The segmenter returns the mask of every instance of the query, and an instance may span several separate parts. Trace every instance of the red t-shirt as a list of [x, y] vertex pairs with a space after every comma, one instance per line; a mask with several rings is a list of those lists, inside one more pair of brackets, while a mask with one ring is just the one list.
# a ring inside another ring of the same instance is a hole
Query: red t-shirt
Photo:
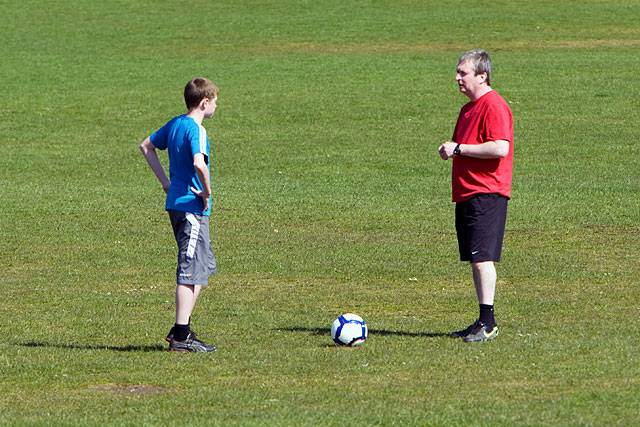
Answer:
[[492, 90], [475, 101], [467, 103], [462, 107], [457, 121], [452, 140], [457, 143], [464, 144], [481, 144], [488, 141], [503, 140], [509, 141], [509, 152], [505, 158], [491, 159], [480, 159], [464, 156], [455, 156], [453, 160], [452, 175], [452, 198], [454, 202], [462, 202], [478, 194], [496, 193], [511, 198], [511, 190], [514, 135], [512, 113], [504, 99], [496, 92]]

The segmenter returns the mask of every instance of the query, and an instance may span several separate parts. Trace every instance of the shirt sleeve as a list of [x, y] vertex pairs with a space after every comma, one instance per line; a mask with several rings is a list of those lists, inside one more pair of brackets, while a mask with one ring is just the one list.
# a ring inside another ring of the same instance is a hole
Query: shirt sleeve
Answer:
[[205, 162], [209, 163], [208, 162], [207, 135], [206, 130], [201, 126], [194, 126], [189, 129], [188, 137], [191, 149], [192, 156], [195, 156], [197, 154], [203, 154], [205, 158]]
[[512, 116], [510, 111], [507, 107], [500, 104], [496, 104], [489, 107], [485, 119], [484, 128], [485, 126], [485, 141], [489, 141], [504, 140], [512, 142]]
[[157, 149], [164, 150], [167, 148], [167, 144], [168, 124], [166, 124], [155, 132], [151, 134], [150, 139], [152, 143]]

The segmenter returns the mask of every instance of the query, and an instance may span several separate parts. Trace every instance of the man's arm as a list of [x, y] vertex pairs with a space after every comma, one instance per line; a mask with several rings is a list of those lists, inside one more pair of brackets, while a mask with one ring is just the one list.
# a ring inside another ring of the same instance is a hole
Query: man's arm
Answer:
[[494, 141], [490, 141], [480, 144], [457, 144], [456, 142], [448, 141], [442, 144], [439, 148], [439, 153], [442, 159], [446, 160], [454, 156], [456, 147], [459, 147], [459, 155], [482, 159], [492, 159], [503, 158], [507, 156], [509, 152], [509, 141], [505, 140], [498, 140]]
[[139, 148], [146, 160], [152, 170], [156, 176], [166, 194], [169, 188], [170, 182], [158, 157], [155, 146], [154, 146], [149, 137], [148, 137], [140, 144]]
[[192, 187], [192, 191], [197, 195], [202, 198], [204, 205], [204, 210], [208, 210], [207, 209], [209, 205], [209, 200], [211, 196], [211, 187], [210, 183], [209, 170], [206, 163], [204, 159], [204, 154], [200, 153], [194, 154], [194, 167], [200, 181], [203, 185], [203, 190], [199, 191]]

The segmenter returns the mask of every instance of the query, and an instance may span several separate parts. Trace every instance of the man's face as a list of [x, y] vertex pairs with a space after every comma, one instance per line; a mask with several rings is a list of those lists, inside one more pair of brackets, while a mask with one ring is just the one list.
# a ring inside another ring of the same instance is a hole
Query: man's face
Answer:
[[217, 106], [217, 97], [213, 97], [215, 98], [207, 98], [205, 102], [205, 111], [204, 115], [207, 119], [213, 116], [216, 110]]
[[458, 84], [460, 92], [471, 98], [476, 94], [486, 80], [487, 74], [483, 73], [476, 75], [473, 65], [470, 61], [465, 61], [457, 65], [455, 80]]

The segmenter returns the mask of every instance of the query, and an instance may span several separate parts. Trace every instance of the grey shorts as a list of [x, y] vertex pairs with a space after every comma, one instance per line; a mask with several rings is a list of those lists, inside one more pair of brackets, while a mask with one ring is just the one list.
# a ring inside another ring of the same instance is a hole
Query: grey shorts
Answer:
[[199, 285], [206, 286], [210, 275], [216, 274], [217, 270], [216, 261], [211, 245], [209, 230], [209, 217], [191, 213], [169, 210], [168, 212], [178, 248], [176, 279], [177, 285]]

